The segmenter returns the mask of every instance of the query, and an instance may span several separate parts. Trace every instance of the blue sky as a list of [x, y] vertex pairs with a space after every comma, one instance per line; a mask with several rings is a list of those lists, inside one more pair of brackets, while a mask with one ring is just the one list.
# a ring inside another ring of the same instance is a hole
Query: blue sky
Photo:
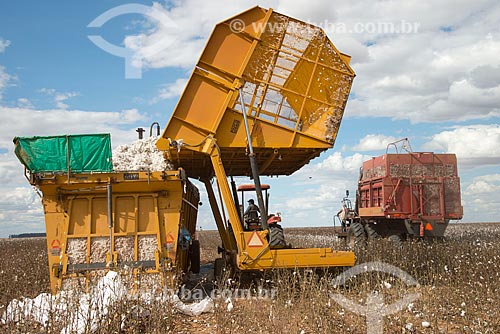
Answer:
[[[457, 153], [459, 161], [465, 221], [497, 221], [500, 216], [500, 18], [500, 4], [495, 1], [407, 1], [403, 2], [347, 1], [207, 1], [195, 0], [164, 2], [143, 1], [139, 3], [161, 12], [175, 24], [173, 28], [141, 14], [128, 14], [113, 18], [99, 28], [88, 28], [89, 23], [104, 12], [124, 3], [117, 1], [21, 1], [0, 2], [0, 188], [4, 195], [0, 200], [0, 238], [15, 233], [44, 230], [41, 202], [23, 177], [23, 169], [13, 154], [12, 137], [19, 136], [104, 132], [112, 133], [113, 146], [133, 142], [137, 126], [148, 127], [154, 121], [166, 124], [186, 81], [214, 25], [219, 22], [257, 4], [323, 27], [339, 50], [352, 56], [351, 66], [357, 74], [335, 147], [292, 176], [271, 179], [274, 200], [271, 210], [284, 212], [284, 226], [329, 225], [346, 189], [354, 190], [358, 167], [364, 159], [384, 153], [387, 142], [408, 136], [414, 150]], [[89, 40], [88, 35], [100, 35], [109, 42], [127, 48], [143, 59], [141, 79], [126, 79], [124, 60], [100, 49]], [[215, 228], [207, 204], [200, 210], [200, 224], [205, 228]], [[158, 38], [165, 38], [172, 45], [158, 54], [147, 50]], [[411, 30], [403, 32], [388, 32], [381, 29], [381, 23]]]
[[71, 109], [105, 111], [127, 109], [140, 106], [145, 115], [157, 117], [161, 116], [160, 111], [171, 110], [176, 100], [162, 101], [154, 106], [147, 103], [156, 93], [159, 87], [168, 83], [170, 77], [174, 81], [176, 76], [185, 75], [186, 69], [164, 68], [145, 72], [142, 80], [124, 80], [122, 59], [114, 57], [95, 46], [86, 36], [93, 34], [100, 34], [112, 43], [120, 44], [125, 35], [142, 30], [141, 21], [145, 21], [144, 17], [137, 15], [128, 15], [112, 20], [101, 29], [86, 27], [90, 22], [101, 13], [121, 3], [119, 1], [74, 2], [55, 1], [51, 2], [21, 2], [3, 2], [0, 26], [3, 39], [11, 41], [7, 51], [2, 56], [2, 65], [10, 70], [9, 73], [16, 77], [11, 84], [13, 89], [5, 89], [3, 103], [9, 106], [15, 106], [19, 98], [29, 97], [31, 102], [41, 109], [48, 109], [55, 106], [41, 89], [53, 89], [60, 93], [75, 93], [79, 95], [71, 98]]

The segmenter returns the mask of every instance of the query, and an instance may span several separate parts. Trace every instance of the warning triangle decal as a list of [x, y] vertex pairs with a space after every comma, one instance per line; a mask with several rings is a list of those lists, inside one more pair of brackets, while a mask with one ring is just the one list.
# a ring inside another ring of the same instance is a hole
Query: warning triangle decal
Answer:
[[166, 243], [169, 244], [174, 243], [175, 240], [171, 232], [169, 232], [166, 237]]
[[258, 233], [256, 232], [258, 231], [254, 231], [248, 241], [248, 247], [260, 247], [264, 246], [264, 243], [262, 239]]

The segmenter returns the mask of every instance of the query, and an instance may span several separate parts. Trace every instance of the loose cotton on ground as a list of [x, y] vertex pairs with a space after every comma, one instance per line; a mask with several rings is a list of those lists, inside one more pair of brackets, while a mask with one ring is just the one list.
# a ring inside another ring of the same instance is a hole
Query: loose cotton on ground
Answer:
[[63, 291], [56, 295], [43, 293], [33, 299], [26, 298], [21, 300], [14, 299], [10, 302], [1, 318], [1, 323], [18, 322], [29, 319], [46, 326], [52, 316], [55, 321], [62, 320], [68, 325], [62, 329], [61, 334], [96, 332], [99, 328], [99, 320], [107, 315], [113, 305], [122, 300], [130, 300], [139, 299], [146, 305], [158, 300], [163, 303], [167, 303], [185, 315], [196, 316], [213, 310], [213, 301], [209, 298], [190, 304], [185, 304], [174, 294], [167, 290], [157, 298], [151, 294], [137, 295], [128, 294], [119, 274], [110, 270], [104, 277], [100, 279], [96, 287], [90, 293], [81, 295], [74, 294], [70, 291]]

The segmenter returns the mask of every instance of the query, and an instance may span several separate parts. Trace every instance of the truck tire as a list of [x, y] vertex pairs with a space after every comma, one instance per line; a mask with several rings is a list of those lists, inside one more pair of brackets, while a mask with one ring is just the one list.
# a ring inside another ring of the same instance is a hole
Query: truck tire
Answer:
[[190, 247], [190, 269], [192, 273], [198, 274], [200, 271], [200, 266], [201, 262], [200, 257], [200, 245], [199, 240], [192, 240], [192, 243]]
[[225, 261], [223, 258], [216, 258], [214, 262], [214, 280], [218, 282], [220, 282], [224, 275]]
[[364, 247], [366, 242], [366, 237], [365, 230], [362, 224], [358, 222], [353, 222], [350, 227], [347, 236], [347, 244], [353, 248], [356, 247]]
[[371, 224], [366, 224], [365, 226], [365, 230], [367, 235], [367, 239], [370, 241], [374, 240], [375, 239], [380, 239], [381, 237], [379, 233], [375, 230]]
[[400, 235], [394, 234], [389, 236], [388, 239], [394, 246], [398, 247], [402, 247], [402, 240]]
[[283, 228], [278, 224], [270, 224], [269, 227], [270, 237], [269, 246], [272, 248], [281, 248], [286, 247], [286, 243], [284, 235]]

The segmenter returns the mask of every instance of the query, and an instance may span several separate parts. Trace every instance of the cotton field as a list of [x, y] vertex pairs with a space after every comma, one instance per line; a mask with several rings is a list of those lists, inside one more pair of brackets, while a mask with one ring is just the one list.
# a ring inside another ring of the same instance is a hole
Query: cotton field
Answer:
[[[231, 277], [227, 274], [215, 283], [210, 262], [217, 256], [216, 250], [219, 240], [217, 231], [199, 231], [198, 235], [202, 248], [203, 274], [189, 277], [174, 287], [137, 298], [116, 288], [121, 294], [105, 300], [106, 311], [92, 311], [92, 307], [104, 307], [102, 303], [86, 309], [96, 313], [91, 317], [61, 318], [59, 310], [82, 307], [82, 296], [87, 296], [88, 290], [54, 297], [43, 295], [47, 312], [42, 322], [37, 318], [39, 310], [32, 307], [16, 314], [11, 311], [13, 299], [20, 305], [35, 305], [28, 302], [43, 293], [49, 293], [47, 260], [44, 239], [0, 240], [0, 292], [0, 332], [6, 333], [368, 333], [376, 327], [386, 333], [500, 333], [500, 327], [500, 233], [500, 224], [451, 224], [445, 240], [436, 242], [406, 241], [401, 248], [383, 240], [377, 240], [356, 251], [358, 268], [367, 268], [374, 264], [383, 269], [392, 268], [397, 269], [373, 271], [367, 270], [347, 277], [341, 284], [337, 283], [342, 271], [320, 272], [309, 270], [279, 270], [249, 277]], [[347, 249], [342, 241], [335, 236], [333, 228], [295, 228], [285, 230], [287, 241], [295, 247], [332, 246], [337, 249]], [[378, 302], [377, 313], [371, 312], [374, 301]], [[203, 306], [202, 312], [185, 312]], [[172, 295], [176, 290], [181, 301]], [[72, 318], [75, 324], [68, 323]]]

